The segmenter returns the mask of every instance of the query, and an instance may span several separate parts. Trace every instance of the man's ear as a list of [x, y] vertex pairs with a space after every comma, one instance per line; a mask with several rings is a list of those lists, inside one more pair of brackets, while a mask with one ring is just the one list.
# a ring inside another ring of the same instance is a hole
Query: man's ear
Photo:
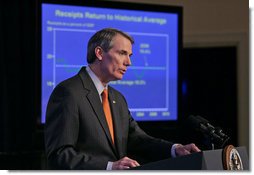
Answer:
[[103, 57], [103, 49], [99, 46], [98, 45], [95, 49], [95, 54], [99, 61], [101, 61]]

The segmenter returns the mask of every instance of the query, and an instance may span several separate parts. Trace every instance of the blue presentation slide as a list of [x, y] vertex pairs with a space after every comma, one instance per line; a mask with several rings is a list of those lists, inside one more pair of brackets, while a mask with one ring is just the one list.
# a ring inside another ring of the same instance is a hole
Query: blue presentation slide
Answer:
[[110, 27], [117, 28], [128, 33], [134, 38], [135, 42], [133, 46], [133, 55], [131, 59], [132, 64], [122, 80], [110, 82], [110, 85], [121, 92], [126, 98], [131, 113], [134, 119], [138, 121], [164, 121], [177, 119], [177, 104], [178, 40], [178, 16], [174, 13], [156, 12], [116, 9], [78, 6], [47, 4], [42, 4], [42, 107], [41, 122], [45, 123], [46, 108], [50, 95], [57, 84], [66, 79], [77, 74], [81, 67], [87, 65], [86, 59], [87, 45], [89, 38], [97, 31], [103, 28]]

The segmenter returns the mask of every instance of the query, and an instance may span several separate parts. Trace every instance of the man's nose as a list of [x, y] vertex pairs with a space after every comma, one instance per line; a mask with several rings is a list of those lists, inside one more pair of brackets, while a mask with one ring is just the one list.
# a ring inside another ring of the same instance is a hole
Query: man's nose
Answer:
[[124, 65], [125, 63], [125, 66], [130, 66], [131, 64], [131, 60], [129, 56], [126, 58]]

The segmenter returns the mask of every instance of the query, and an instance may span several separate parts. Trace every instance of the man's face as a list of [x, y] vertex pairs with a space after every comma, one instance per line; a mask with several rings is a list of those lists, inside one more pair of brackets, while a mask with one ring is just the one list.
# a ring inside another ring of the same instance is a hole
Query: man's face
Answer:
[[127, 70], [127, 67], [131, 65], [130, 57], [132, 54], [132, 45], [130, 41], [122, 35], [118, 34], [113, 39], [113, 47], [107, 52], [103, 52], [102, 57], [102, 63], [101, 68], [104, 73], [105, 73], [103, 76], [104, 82], [107, 82], [115, 80], [119, 80], [123, 78], [123, 76]]

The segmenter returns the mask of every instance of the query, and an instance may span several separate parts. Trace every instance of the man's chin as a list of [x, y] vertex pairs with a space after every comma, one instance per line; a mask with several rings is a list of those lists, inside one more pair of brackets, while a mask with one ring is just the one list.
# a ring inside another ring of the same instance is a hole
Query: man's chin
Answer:
[[115, 76], [113, 81], [122, 80], [123, 76], [124, 75], [118, 75], [120, 76]]

